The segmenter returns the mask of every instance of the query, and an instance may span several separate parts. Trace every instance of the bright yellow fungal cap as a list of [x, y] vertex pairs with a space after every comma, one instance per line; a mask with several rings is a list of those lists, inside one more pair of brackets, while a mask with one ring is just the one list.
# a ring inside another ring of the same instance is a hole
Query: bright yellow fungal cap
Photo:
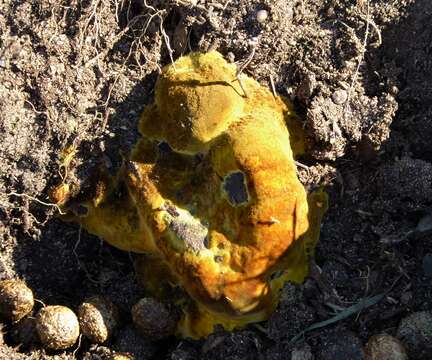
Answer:
[[[294, 116], [288, 104], [251, 78], [243, 75], [238, 82], [235, 66], [227, 63], [218, 52], [204, 54], [195, 53], [178, 59], [175, 64], [165, 67], [156, 84], [155, 102], [144, 111], [139, 126], [142, 137], [133, 150], [131, 158], [114, 178], [99, 181], [94, 196], [82, 202], [89, 210], [87, 216], [78, 219], [84, 227], [121, 249], [146, 253], [146, 263], [137, 269], [154, 296], [165, 297], [167, 287], [180, 285], [189, 296], [182, 300], [184, 313], [177, 330], [183, 336], [201, 337], [209, 334], [217, 323], [228, 329], [266, 319], [276, 306], [280, 289], [285, 281], [302, 282], [307, 273], [309, 256], [313, 251], [318, 238], [321, 218], [326, 208], [326, 196], [322, 192], [308, 197], [297, 176], [291, 145], [298, 151], [303, 147], [300, 132], [296, 130], [291, 135], [286, 125], [294, 123]], [[162, 146], [159, 141], [167, 142], [171, 147]]]

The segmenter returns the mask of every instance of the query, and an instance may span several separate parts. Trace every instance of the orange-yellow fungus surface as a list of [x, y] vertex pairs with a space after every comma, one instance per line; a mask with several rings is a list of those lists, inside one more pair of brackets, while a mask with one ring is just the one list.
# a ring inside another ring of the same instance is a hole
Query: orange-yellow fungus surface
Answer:
[[178, 300], [184, 310], [177, 332], [183, 336], [200, 337], [212, 333], [214, 325], [219, 324], [228, 329], [266, 319], [276, 307], [279, 291], [284, 281], [302, 282], [307, 273], [308, 259], [316, 244], [321, 219], [326, 207], [326, 197], [321, 193], [308, 195], [297, 177], [292, 147], [302, 148], [298, 133], [290, 135], [287, 125], [295, 119], [289, 105], [253, 79], [243, 75], [237, 79], [235, 65], [227, 63], [217, 51], [204, 54], [195, 53], [179, 58], [175, 63], [164, 68], [156, 84], [154, 103], [146, 108], [141, 117], [139, 129], [142, 136], [116, 176], [101, 176], [97, 182], [95, 194], [80, 202], [88, 209], [85, 216], [75, 217], [88, 231], [99, 236], [118, 248], [145, 254], [137, 267], [149, 290], [159, 297], [167, 296], [167, 288], [178, 286], [185, 290], [183, 301]]

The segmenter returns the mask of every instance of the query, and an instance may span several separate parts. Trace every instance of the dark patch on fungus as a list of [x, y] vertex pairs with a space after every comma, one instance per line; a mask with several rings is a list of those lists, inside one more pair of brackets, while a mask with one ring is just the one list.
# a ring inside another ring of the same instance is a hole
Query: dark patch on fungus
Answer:
[[177, 210], [175, 206], [165, 204], [163, 207], [163, 209], [167, 211], [172, 217], [178, 217], [180, 215]]
[[237, 206], [245, 204], [249, 201], [249, 196], [246, 184], [245, 177], [244, 173], [240, 171], [236, 171], [229, 174], [225, 176], [223, 184], [223, 189], [227, 196], [228, 200], [232, 206]]

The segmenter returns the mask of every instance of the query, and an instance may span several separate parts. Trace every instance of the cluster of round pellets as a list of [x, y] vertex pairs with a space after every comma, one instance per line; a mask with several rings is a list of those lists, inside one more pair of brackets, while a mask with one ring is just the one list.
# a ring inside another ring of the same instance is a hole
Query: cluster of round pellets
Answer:
[[30, 316], [33, 311], [34, 303], [34, 298], [32, 290], [21, 280], [13, 279], [0, 281], [0, 315], [6, 320], [15, 324], [12, 336], [21, 343], [31, 342], [35, 338], [34, 333], [45, 348], [58, 350], [66, 349], [74, 345], [79, 336], [79, 326], [78, 319], [74, 312], [65, 306], [47, 306], [42, 308], [37, 314], [35, 318]]
[[[109, 300], [101, 296], [92, 296], [81, 303], [76, 314], [69, 307], [58, 305], [52, 305], [44, 306], [32, 317], [35, 302], [32, 290], [21, 280], [11, 279], [0, 281], [0, 316], [5, 320], [13, 324], [11, 332], [11, 339], [15, 342], [26, 347], [39, 342], [44, 348], [54, 350], [63, 350], [71, 348], [76, 344], [80, 334], [91, 343], [100, 344], [106, 343], [112, 336], [118, 326], [120, 317], [117, 307]], [[152, 298], [144, 298], [134, 305], [131, 311], [132, 318], [136, 328], [146, 339], [157, 340], [174, 334], [178, 319], [178, 313], [171, 307]], [[114, 352], [111, 356], [112, 360], [122, 360], [133, 359], [128, 355]]]

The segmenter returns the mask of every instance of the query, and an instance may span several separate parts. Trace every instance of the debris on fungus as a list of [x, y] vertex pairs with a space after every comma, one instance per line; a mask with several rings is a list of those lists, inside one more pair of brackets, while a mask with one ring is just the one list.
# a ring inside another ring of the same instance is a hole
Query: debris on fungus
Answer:
[[167, 289], [179, 286], [187, 294], [181, 304], [183, 315], [177, 326], [177, 333], [183, 336], [200, 337], [208, 335], [218, 323], [228, 329], [267, 319], [276, 306], [280, 289], [285, 281], [302, 282], [308, 271], [308, 258], [314, 250], [319, 234], [321, 218], [327, 207], [326, 195], [322, 192], [307, 194], [297, 177], [294, 155], [305, 151], [301, 129], [289, 104], [249, 77], [237, 74], [235, 65], [227, 63], [217, 51], [204, 54], [195, 53], [179, 58], [175, 63], [164, 68], [156, 84], [155, 102], [144, 110], [139, 125], [141, 137], [122, 167], [114, 178], [102, 170], [95, 183], [93, 195], [82, 194], [66, 204], [65, 209], [79, 205], [87, 208], [86, 215], [79, 216], [70, 211], [69, 219], [79, 222], [83, 227], [121, 249], [145, 254], [144, 266], [140, 269], [147, 287], [159, 298], [167, 297]]

